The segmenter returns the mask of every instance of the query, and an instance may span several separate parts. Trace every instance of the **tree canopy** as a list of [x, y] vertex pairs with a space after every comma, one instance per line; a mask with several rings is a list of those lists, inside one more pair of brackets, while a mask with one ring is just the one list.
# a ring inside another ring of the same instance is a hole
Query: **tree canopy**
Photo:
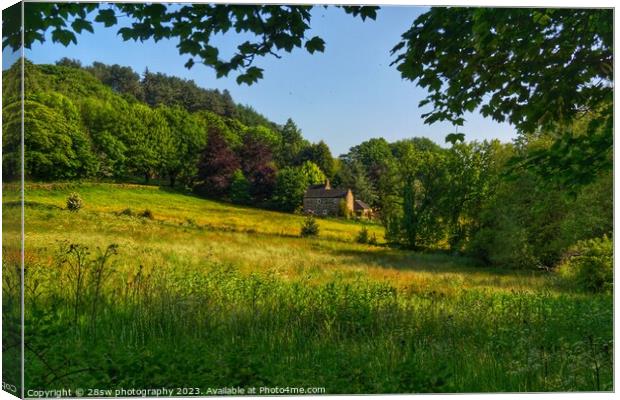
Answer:
[[[77, 41], [76, 35], [84, 31], [94, 32], [94, 22], [110, 27], [120, 25], [119, 18], [128, 17], [131, 21], [130, 25], [120, 27], [117, 32], [124, 40], [144, 41], [150, 39], [157, 41], [174, 38], [178, 40], [177, 47], [180, 54], [188, 56], [185, 66], [189, 68], [198, 63], [214, 68], [218, 77], [226, 76], [233, 71], [239, 71], [236, 82], [251, 84], [263, 77], [263, 69], [254, 65], [255, 58], [269, 55], [281, 58], [280, 51], [290, 52], [297, 48], [303, 48], [310, 53], [325, 51], [325, 41], [318, 36], [308, 37], [307, 33], [310, 28], [312, 6], [298, 5], [264, 5], [194, 4], [123, 3], [34, 3], [24, 3], [24, 19], [29, 22], [25, 26], [23, 46], [30, 48], [34, 42], [44, 43], [46, 31], [51, 31], [51, 40], [66, 46]], [[3, 16], [4, 33], [3, 48], [10, 47], [14, 50], [21, 48], [20, 9], [11, 6]], [[238, 44], [236, 52], [229, 58], [223, 58], [219, 50], [211, 41], [212, 36], [230, 31], [252, 34], [253, 38]], [[366, 6], [340, 6], [346, 13], [366, 19], [375, 19], [378, 7]]]
[[[541, 154], [533, 154], [522, 165], [546, 164], [565, 184], [574, 181], [585, 183], [594, 179], [597, 171], [611, 167], [608, 156], [612, 143], [613, 84], [613, 10], [603, 9], [458, 8], [434, 8], [418, 17], [391, 52], [396, 56], [394, 63], [403, 77], [428, 90], [428, 96], [419, 103], [420, 108], [430, 103], [432, 110], [422, 115], [426, 123], [448, 121], [458, 126], [464, 124], [464, 114], [479, 109], [482, 114], [500, 122], [509, 120], [521, 133], [531, 133], [542, 130], [556, 130], [556, 144]], [[581, 137], [567, 127], [586, 116], [592, 121]], [[566, 148], [577, 148], [581, 151], [571, 152]]]

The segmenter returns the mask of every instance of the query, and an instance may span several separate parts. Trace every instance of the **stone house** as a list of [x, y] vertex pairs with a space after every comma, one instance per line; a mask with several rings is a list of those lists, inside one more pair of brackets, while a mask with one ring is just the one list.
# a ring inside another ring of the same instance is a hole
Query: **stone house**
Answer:
[[360, 217], [369, 218], [369, 219], [373, 217], [373, 211], [371, 207], [367, 204], [361, 200], [357, 199], [354, 202], [354, 210], [356, 215]]
[[354, 211], [354, 199], [353, 194], [350, 189], [340, 189], [332, 188], [328, 180], [325, 184], [310, 186], [306, 191], [303, 201], [304, 213], [313, 214], [319, 216], [336, 216], [340, 214], [340, 208], [341, 200], [345, 202], [347, 210], [352, 214]]

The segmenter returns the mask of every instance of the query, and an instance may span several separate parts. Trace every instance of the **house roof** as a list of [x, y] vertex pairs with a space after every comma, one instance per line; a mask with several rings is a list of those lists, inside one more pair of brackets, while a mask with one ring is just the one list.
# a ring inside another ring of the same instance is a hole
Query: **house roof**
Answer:
[[312, 186], [308, 188], [304, 196], [306, 198], [336, 198], [345, 197], [349, 190], [347, 189], [327, 189], [321, 184], [320, 187], [316, 188]]
[[360, 200], [355, 200], [354, 207], [357, 209], [371, 209], [371, 207], [362, 201]]
[[311, 185], [307, 188], [310, 189], [325, 189], [326, 187], [326, 185], [324, 184], [314, 184], [316, 185]]

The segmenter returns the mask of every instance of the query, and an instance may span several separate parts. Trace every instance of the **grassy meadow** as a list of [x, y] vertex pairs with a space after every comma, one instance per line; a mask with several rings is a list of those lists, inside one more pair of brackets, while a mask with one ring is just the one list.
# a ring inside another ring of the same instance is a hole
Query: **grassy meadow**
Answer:
[[[613, 306], [611, 294], [583, 294], [566, 285], [551, 273], [488, 268], [468, 259], [444, 254], [424, 254], [386, 247], [381, 225], [367, 224], [367, 229], [379, 239], [377, 245], [355, 243], [363, 223], [338, 219], [319, 219], [320, 235], [316, 238], [298, 237], [303, 216], [260, 210], [211, 201], [153, 186], [110, 184], [33, 184], [26, 184], [25, 220], [26, 226], [26, 388], [121, 388], [188, 387], [204, 390], [228, 386], [253, 387], [325, 387], [325, 393], [382, 393], [612, 390]], [[3, 189], [4, 235], [18, 234], [19, 201], [10, 185]], [[4, 296], [12, 296], [10, 281], [20, 254], [13, 248], [3, 248]], [[78, 192], [85, 204], [78, 213], [64, 208], [68, 194]], [[149, 209], [152, 218], [139, 215]]]

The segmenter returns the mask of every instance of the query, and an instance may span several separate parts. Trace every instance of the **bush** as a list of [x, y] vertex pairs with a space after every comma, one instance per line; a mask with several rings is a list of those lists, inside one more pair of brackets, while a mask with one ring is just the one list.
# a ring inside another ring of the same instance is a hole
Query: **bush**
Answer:
[[152, 211], [149, 209], [145, 209], [144, 211], [138, 214], [138, 216], [142, 218], [146, 218], [152, 220], [154, 219], [154, 215]]
[[314, 216], [310, 215], [308, 215], [304, 221], [304, 222], [301, 227], [301, 231], [300, 236], [303, 237], [314, 236], [318, 236], [319, 232], [319, 227]]
[[134, 216], [135, 214], [131, 208], [127, 208], [117, 213], [118, 216]]
[[359, 243], [365, 244], [369, 243], [369, 233], [367, 228], [366, 227], [364, 225], [358, 234], [356, 241]]
[[368, 241], [368, 244], [373, 245], [377, 245], [377, 238], [375, 232], [374, 234], [373, 232]]
[[558, 271], [565, 280], [582, 290], [592, 292], [611, 292], [613, 285], [613, 241], [606, 236], [600, 238], [592, 239], [577, 242], [574, 246], [570, 248]]
[[76, 212], [80, 210], [81, 209], [83, 205], [83, 201], [79, 195], [78, 193], [72, 192], [68, 197], [66, 202], [66, 206], [68, 210], [72, 212]]

